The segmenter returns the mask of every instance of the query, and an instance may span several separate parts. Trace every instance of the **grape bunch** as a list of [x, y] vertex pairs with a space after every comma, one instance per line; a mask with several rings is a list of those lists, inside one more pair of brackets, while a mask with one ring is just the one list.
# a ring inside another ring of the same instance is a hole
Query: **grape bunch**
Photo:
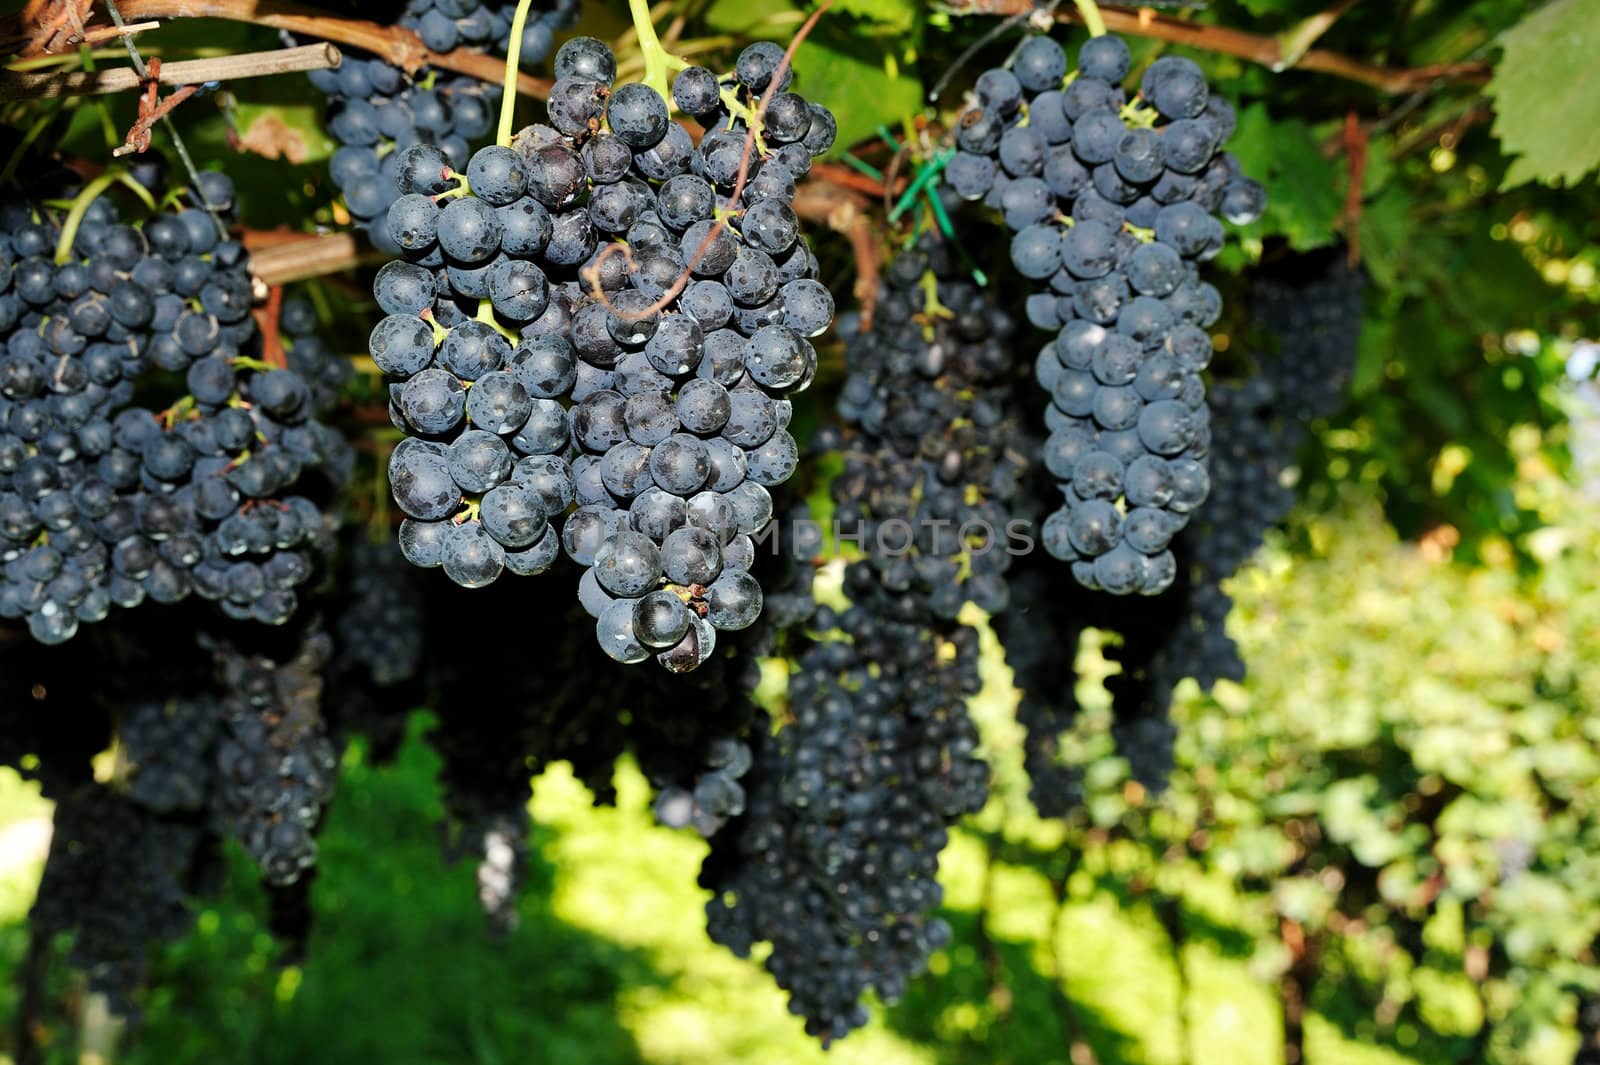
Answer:
[[1131, 603], [1092, 594], [1057, 574], [1058, 567], [1030, 566], [1019, 582], [1013, 609], [993, 620], [1022, 695], [1017, 716], [1026, 731], [1024, 753], [1035, 807], [1045, 816], [1064, 816], [1082, 800], [1079, 768], [1059, 758], [1059, 738], [1077, 719], [1075, 655], [1082, 629], [1089, 626], [1118, 633], [1121, 639], [1104, 653], [1121, 668], [1103, 682], [1112, 702], [1111, 730], [1117, 753], [1128, 761], [1132, 777], [1152, 791], [1164, 790], [1172, 765], [1176, 728], [1168, 716], [1174, 690], [1186, 676], [1208, 691], [1220, 679], [1243, 680], [1244, 664], [1225, 627], [1233, 603], [1221, 584], [1249, 559], [1268, 529], [1280, 521], [1295, 498], [1285, 479], [1298, 436], [1291, 421], [1275, 416], [1272, 387], [1263, 374], [1242, 383], [1225, 383], [1207, 395], [1213, 434], [1210, 497], [1173, 544], [1177, 573], [1171, 589], [1154, 602]]
[[1220, 679], [1243, 681], [1246, 667], [1225, 626], [1233, 602], [1221, 585], [1247, 563], [1271, 529], [1282, 521], [1296, 500], [1290, 474], [1314, 418], [1328, 416], [1340, 406], [1355, 360], [1362, 317], [1363, 280], [1340, 248], [1278, 259], [1258, 272], [1247, 310], [1267, 346], [1258, 354], [1254, 375], [1213, 389], [1208, 399], [1212, 429], [1210, 497], [1181, 537], [1179, 556], [1184, 572], [1171, 609], [1126, 620], [1123, 646], [1117, 651], [1124, 673], [1111, 679], [1118, 749], [1129, 759], [1136, 778], [1150, 787], [1163, 786], [1172, 758], [1173, 727], [1166, 716], [1174, 688], [1186, 676], [1208, 691]]
[[699, 881], [712, 892], [706, 925], [712, 938], [743, 957], [760, 941], [772, 944], [765, 966], [790, 996], [790, 1010], [804, 1018], [807, 1031], [827, 1044], [867, 1022], [863, 996], [869, 988], [892, 1003], [950, 937], [949, 927], [931, 915], [943, 896], [935, 874], [951, 823], [983, 806], [989, 771], [976, 754], [977, 736], [964, 702], [977, 688], [977, 633], [969, 627], [887, 619], [863, 606], [840, 612], [818, 607], [808, 626], [824, 638], [803, 648], [789, 680], [789, 723], [773, 736], [758, 728], [751, 736], [756, 761], [746, 780], [748, 799], [744, 814], [714, 838]]
[[[379, 249], [394, 256], [402, 251], [388, 236], [385, 213], [397, 197], [398, 153], [413, 144], [436, 145], [455, 166], [465, 165], [473, 144], [491, 133], [502, 87], [426, 68], [412, 74], [379, 58], [347, 52], [338, 68], [311, 72], [308, 79], [329, 98], [328, 130], [340, 146], [330, 160], [330, 173], [350, 214]], [[398, 23], [416, 32], [426, 47], [440, 53], [462, 47], [506, 53], [515, 0], [409, 0]], [[521, 64], [529, 68], [549, 55], [555, 31], [577, 19], [576, 0], [547, 0], [531, 12], [522, 40]]]
[[1185, 58], [1162, 57], [1147, 68], [1132, 102], [1121, 87], [1132, 66], [1127, 46], [1119, 37], [1099, 36], [1084, 44], [1070, 79], [1063, 50], [1047, 37], [1030, 37], [1016, 50], [1009, 67], [987, 70], [976, 82], [976, 106], [962, 114], [944, 179], [961, 196], [996, 208], [1013, 231], [1010, 258], [1021, 277], [1040, 287], [1026, 301], [1031, 323], [1060, 332], [1035, 361], [1037, 380], [1051, 396], [1044, 459], [1066, 499], [1041, 530], [1044, 545], [1086, 587], [1117, 595], [1161, 593], [1177, 576], [1170, 542], [1207, 495], [1208, 425], [1201, 377], [1213, 351], [1206, 329], [1220, 315], [1221, 297], [1197, 269], [1221, 250], [1225, 236], [1218, 214], [1237, 225], [1252, 221], [1264, 210], [1265, 194], [1221, 148], [1236, 124], [1230, 105], [1209, 93], [1200, 67]]
[[1247, 315], [1265, 344], [1259, 360], [1262, 375], [1271, 383], [1280, 415], [1298, 426], [1296, 438], [1288, 444], [1288, 452], [1298, 447], [1307, 422], [1335, 414], [1345, 401], [1358, 350], [1365, 299], [1365, 279], [1360, 269], [1350, 264], [1347, 249], [1341, 246], [1308, 253], [1278, 256], [1264, 262], [1252, 278]]
[[978, 689], [976, 631], [953, 620], [966, 600], [1002, 607], [1007, 598], [1005, 549], [973, 543], [979, 530], [1003, 536], [1027, 466], [1021, 417], [1012, 401], [1008, 317], [969, 282], [956, 279], [949, 248], [929, 235], [891, 261], [871, 329], [852, 336], [840, 409], [847, 427], [825, 439], [842, 449], [845, 468], [833, 484], [840, 535], [858, 536], [864, 557], [845, 568], [844, 591], [853, 604], [841, 612], [825, 606], [786, 612], [795, 626], [785, 722], [775, 733], [752, 729], [743, 812], [715, 835], [700, 880], [713, 894], [707, 910], [710, 936], [743, 957], [760, 941], [772, 944], [766, 965], [811, 1033], [826, 1043], [866, 1023], [865, 992], [893, 1002], [949, 938], [949, 928], [930, 915], [941, 899], [936, 866], [951, 823], [983, 805], [989, 780], [965, 700]]
[[216, 750], [217, 799], [213, 805], [219, 831], [236, 837], [261, 867], [263, 879], [272, 886], [293, 883], [314, 863], [316, 855], [315, 831], [335, 785], [338, 760], [321, 715], [322, 672], [331, 654], [331, 639], [310, 625], [292, 654], [257, 654], [220, 641], [214, 648], [223, 732]]
[[410, 580], [411, 570], [391, 540], [380, 544], [362, 540], [349, 546], [343, 561], [349, 576], [348, 587], [339, 594], [341, 609], [334, 629], [341, 655], [362, 674], [367, 685], [383, 688], [406, 682], [419, 672], [423, 650], [422, 621], [423, 602], [420, 590]]
[[[0, 708], [21, 712], [21, 721], [3, 720], [3, 758], [14, 765], [24, 751], [32, 756], [45, 791], [56, 803], [55, 833], [31, 921], [35, 935], [75, 932], [70, 960], [118, 1014], [136, 1020], [135, 996], [144, 981], [150, 947], [182, 934], [191, 922], [194, 898], [214, 892], [224, 872], [219, 841], [232, 833], [265, 863], [268, 883], [287, 883], [297, 875], [311, 851], [303, 840], [287, 843], [303, 827], [314, 826], [331, 787], [334, 752], [320, 733], [317, 701], [326, 645], [310, 621], [282, 630], [220, 620], [199, 603], [169, 607], [160, 625], [103, 624], [62, 646], [40, 648], [25, 641], [0, 640]], [[92, 752], [116, 750], [110, 784], [97, 780]], [[280, 899], [274, 898], [274, 928], [279, 927]], [[304, 640], [299, 656], [282, 648]], [[25, 656], [9, 654], [12, 643], [27, 650]]]
[[222, 720], [216, 701], [209, 693], [171, 695], [165, 698], [135, 697], [122, 708], [117, 721], [119, 752], [127, 764], [128, 795], [145, 808], [160, 814], [204, 809], [211, 795], [211, 763]]
[[1077, 655], [1082, 633], [1091, 616], [1074, 589], [1063, 588], [1058, 566], [1038, 564], [1039, 560], [1026, 560], [1010, 580], [1011, 602], [1008, 609], [990, 618], [1001, 644], [1019, 696], [1015, 717], [1024, 730], [1022, 759], [1030, 784], [1030, 798], [1041, 817], [1065, 818], [1083, 801], [1080, 769], [1062, 760], [1059, 737], [1076, 723], [1080, 707], [1077, 700]]
[[[581, 605], [569, 601], [530, 611], [524, 592], [507, 582], [470, 592], [447, 582], [430, 582], [424, 589], [426, 702], [439, 718], [428, 739], [441, 757], [440, 782], [446, 812], [441, 831], [447, 859], [469, 858], [477, 862], [480, 897], [491, 931], [502, 932], [514, 926], [516, 895], [525, 863], [529, 780], [553, 762], [564, 761], [602, 804], [614, 801], [616, 758], [630, 749], [657, 795], [657, 819], [669, 828], [689, 828], [713, 838], [746, 807], [744, 779], [752, 763], [749, 733], [766, 729], [764, 714], [754, 699], [762, 656], [771, 653], [780, 634], [779, 618], [766, 611], [755, 624], [720, 641], [710, 661], [687, 677], [656, 670], [629, 670], [602, 686], [593, 681], [610, 664], [591, 635]], [[520, 655], [533, 644], [566, 664], [555, 673], [526, 671], [510, 674], [496, 694], [503, 711], [487, 716], [472, 681], [474, 660]], [[792, 552], [760, 552], [752, 569], [781, 607], [802, 595], [810, 610], [809, 562]]]
[[[205, 657], [166, 626], [110, 625], [96, 626], [68, 644], [42, 647], [22, 633], [0, 630], [0, 761], [36, 778], [55, 806], [50, 848], [29, 922], [37, 943], [47, 943], [59, 932], [73, 933], [68, 961], [84, 973], [90, 990], [104, 994], [113, 1011], [136, 1021], [135, 997], [146, 977], [151, 946], [182, 936], [192, 921], [189, 900], [214, 886], [220, 855], [207, 823], [207, 807], [213, 796], [212, 749], [217, 732], [214, 701], [204, 687]], [[108, 764], [96, 757], [112, 746], [113, 726], [116, 737], [112, 782], [96, 779]], [[195, 603], [173, 611], [210, 615]]]
[[1600, 1065], [1600, 997], [1593, 994], [1586, 994], [1579, 998], [1577, 1009], [1577, 1025], [1580, 1035], [1580, 1042], [1574, 1058], [1573, 1065]]
[[1028, 449], [1021, 442], [1027, 420], [1016, 400], [1009, 346], [1014, 329], [1011, 317], [974, 283], [956, 276], [954, 256], [940, 239], [928, 236], [890, 261], [871, 329], [851, 336], [846, 354], [848, 371], [838, 408], [848, 427], [843, 446], [844, 469], [832, 483], [836, 523], [868, 548], [868, 562], [889, 598], [911, 591], [926, 598], [937, 616], [952, 620], [967, 600], [994, 614], [1009, 603], [1005, 574], [1013, 559], [1012, 523], [1028, 468]]
[[1173, 542], [1178, 575], [1169, 591], [1153, 601], [1104, 597], [1084, 588], [1048, 560], [1025, 559], [1011, 578], [1011, 607], [992, 618], [1020, 694], [1016, 717], [1024, 729], [1024, 764], [1030, 780], [1030, 797], [1042, 817], [1065, 817], [1083, 802], [1082, 767], [1063, 756], [1061, 739], [1078, 718], [1076, 655], [1084, 628], [1094, 627], [1121, 636], [1103, 652], [1121, 668], [1103, 681], [1112, 702], [1111, 731], [1117, 753], [1128, 761], [1131, 775], [1152, 792], [1166, 788], [1177, 731], [1168, 716], [1174, 689], [1187, 676], [1208, 691], [1220, 677], [1240, 681], [1245, 667], [1225, 627], [1232, 603], [1220, 584], [1250, 556], [1266, 530], [1282, 518], [1293, 498], [1284, 476], [1294, 451], [1284, 436], [1288, 424], [1269, 408], [1273, 391], [1263, 372], [1241, 384], [1230, 382], [1212, 389], [1207, 397], [1212, 419], [1211, 494], [1188, 527]]
[[192, 925], [194, 914], [188, 901], [216, 865], [214, 842], [193, 819], [163, 817], [106, 784], [89, 780], [57, 798], [50, 848], [29, 922], [34, 935], [45, 939], [63, 931], [73, 933], [68, 961], [85, 974], [90, 989], [105, 995], [112, 1012], [135, 1021], [139, 1015], [132, 998], [147, 976], [151, 945], [180, 938]]
[[673, 84], [673, 102], [711, 131], [696, 146], [657, 92], [642, 84], [614, 85], [616, 58], [599, 40], [578, 37], [561, 47], [548, 108], [550, 125], [525, 129], [512, 146], [483, 147], [460, 173], [437, 147], [418, 144], [398, 153], [401, 196], [388, 210], [387, 229], [405, 255], [380, 269], [374, 291], [385, 316], [372, 330], [369, 353], [391, 380], [391, 418], [408, 435], [390, 456], [389, 479], [405, 520], [398, 535], [407, 558], [469, 588], [543, 572], [562, 554], [586, 569], [578, 591], [606, 654], [628, 664], [653, 657], [675, 673], [694, 669], [712, 655], [718, 631], [742, 630], [759, 616], [763, 593], [749, 572], [755, 542], [773, 516], [771, 489], [787, 481], [799, 464], [788, 396], [810, 384], [817, 360], [809, 339], [828, 329], [835, 309], [791, 205], [797, 180], [833, 141], [833, 116], [786, 88], [791, 76], [781, 49], [768, 43], [747, 47], [726, 85], [704, 67], [681, 70]]
[[[280, 625], [296, 609], [298, 588], [311, 576], [327, 530], [323, 506], [349, 467], [349, 444], [321, 418], [331, 400], [332, 353], [307, 342], [291, 370], [283, 350], [267, 351], [252, 313], [255, 291], [243, 246], [220, 235], [212, 214], [198, 205], [156, 214], [141, 225], [124, 224], [111, 200], [103, 196], [85, 202], [76, 229], [63, 229], [59, 212], [45, 205], [13, 204], [0, 215], [0, 575], [0, 618], [23, 618], [41, 643], [61, 643], [118, 606], [177, 602], [193, 593], [216, 602], [227, 617]], [[232, 205], [232, 183], [213, 172], [191, 196], [226, 216]], [[172, 401], [159, 410], [150, 402], [164, 396]]]
[[[426, 47], [435, 52], [447, 52], [459, 47], [494, 51], [504, 55], [509, 49], [509, 37], [516, 4], [514, 0], [409, 0], [398, 22], [417, 33]], [[527, 68], [542, 62], [552, 49], [556, 31], [577, 21], [580, 6], [577, 0], [545, 0], [530, 9], [521, 43], [520, 66]]]

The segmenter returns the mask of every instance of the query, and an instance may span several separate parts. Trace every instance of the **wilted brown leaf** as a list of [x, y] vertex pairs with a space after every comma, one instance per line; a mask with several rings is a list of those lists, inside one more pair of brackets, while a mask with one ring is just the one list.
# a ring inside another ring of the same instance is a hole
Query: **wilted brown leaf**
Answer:
[[300, 164], [308, 158], [309, 148], [301, 134], [284, 123], [282, 119], [272, 114], [264, 114], [254, 120], [238, 139], [237, 144], [239, 148], [273, 159], [283, 158], [294, 164]]

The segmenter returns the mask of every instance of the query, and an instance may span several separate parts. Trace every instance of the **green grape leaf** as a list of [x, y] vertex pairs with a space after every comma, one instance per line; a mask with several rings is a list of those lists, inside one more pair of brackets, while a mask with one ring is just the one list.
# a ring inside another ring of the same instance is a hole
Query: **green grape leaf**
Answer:
[[1386, 134], [1374, 138], [1369, 145], [1366, 168], [1363, 177], [1363, 196], [1372, 197], [1381, 194], [1397, 176], [1397, 167], [1393, 158], [1394, 139]]
[[831, 11], [849, 14], [859, 18], [868, 19], [878, 24], [877, 29], [884, 33], [901, 34], [910, 33], [915, 27], [918, 14], [918, 5], [909, 0], [837, 0]]
[[[708, 29], [718, 32], [742, 35], [753, 35], [767, 28], [771, 17], [776, 13], [790, 14], [794, 9], [792, 4], [774, 4], [764, 11], [752, 11], [751, 6], [739, 0], [713, 0], [712, 4], [704, 10], [701, 17]], [[767, 30], [776, 35], [776, 25]]]
[[1227, 146], [1238, 158], [1245, 174], [1261, 182], [1268, 190], [1269, 202], [1265, 216], [1250, 230], [1262, 236], [1278, 234], [1285, 236], [1296, 250], [1324, 246], [1334, 240], [1334, 224], [1342, 208], [1342, 176], [1336, 163], [1324, 158], [1312, 129], [1303, 122], [1291, 119], [1273, 119], [1263, 104], [1250, 105], [1239, 116], [1237, 131]]
[[1452, 250], [1452, 263], [1471, 262], [1471, 270], [1450, 269], [1449, 281], [1439, 291], [1443, 306], [1455, 312], [1461, 321], [1480, 328], [1499, 322], [1515, 322], [1527, 306], [1544, 296], [1549, 289], [1539, 273], [1529, 262], [1521, 247], [1509, 240], [1495, 240], [1487, 230], [1480, 229], [1465, 240], [1456, 242]]
[[[835, 32], [847, 36], [852, 34], [878, 36], [910, 34], [917, 28], [920, 6], [911, 0], [836, 0], [834, 6], [818, 21], [816, 34]], [[803, 17], [802, 6], [789, 0], [765, 5], [752, 5], [746, 0], [714, 0], [701, 16], [708, 28], [747, 37], [767, 37], [786, 45]], [[842, 14], [874, 25], [851, 25], [840, 19]]]
[[[838, 122], [834, 153], [872, 136], [879, 125], [897, 126], [903, 116], [921, 107], [923, 86], [915, 75], [911, 36], [906, 36], [904, 53], [900, 46], [886, 48], [885, 36], [912, 33], [916, 24], [916, 8], [909, 0], [845, 0], [838, 9], [875, 20], [871, 28], [854, 19], [825, 16], [795, 53], [796, 91], [826, 102]], [[703, 16], [709, 28], [741, 36], [768, 36], [783, 43], [794, 34], [797, 23], [779, 15], [799, 16], [799, 9], [791, 4], [769, 4], [756, 14], [745, 0], [717, 0]]]
[[1241, 0], [1241, 6], [1247, 10], [1252, 16], [1261, 17], [1281, 14], [1293, 10], [1297, 5], [1297, 0]]
[[1592, 0], [1555, 0], [1502, 34], [1503, 56], [1486, 91], [1494, 98], [1495, 120], [1492, 128], [1505, 153], [1514, 158], [1504, 177], [1501, 188], [1512, 188], [1535, 180], [1549, 185], [1573, 184], [1600, 166], [1600, 139], [1590, 135], [1600, 124], [1600, 66], [1592, 62], [1600, 47], [1600, 19], [1596, 19]]
[[826, 100], [839, 125], [834, 150], [841, 151], [862, 140], [872, 138], [878, 125], [898, 125], [903, 116], [920, 108], [922, 100], [922, 83], [911, 74], [910, 64], [897, 64], [878, 46], [861, 48], [872, 43], [850, 34], [818, 33], [807, 39], [796, 53], [796, 66], [807, 86], [826, 87]]
[[1357, 358], [1351, 381], [1350, 389], [1353, 396], [1364, 397], [1376, 390], [1383, 382], [1387, 361], [1393, 349], [1393, 332], [1392, 323], [1386, 320], [1370, 320], [1365, 323], [1360, 338]]
[[1400, 264], [1407, 259], [1414, 231], [1411, 215], [1411, 197], [1403, 186], [1396, 185], [1364, 205], [1358, 226], [1364, 263], [1370, 275], [1379, 287], [1389, 289], [1401, 286], [1403, 274]]

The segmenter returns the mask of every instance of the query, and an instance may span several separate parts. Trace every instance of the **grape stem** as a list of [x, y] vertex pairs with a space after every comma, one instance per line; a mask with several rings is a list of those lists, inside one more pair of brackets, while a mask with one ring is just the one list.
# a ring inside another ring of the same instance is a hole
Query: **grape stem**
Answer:
[[730, 89], [723, 89], [719, 94], [725, 108], [729, 113], [728, 129], [733, 129], [736, 121], [743, 121], [748, 129], [753, 132], [755, 149], [760, 156], [767, 155], [767, 147], [763, 136], [764, 128], [762, 117], [738, 99], [737, 93]]
[[923, 315], [931, 325], [932, 320], [940, 318], [949, 319], [955, 318], [955, 313], [940, 301], [938, 293], [938, 277], [931, 269], [926, 271], [919, 280], [919, 285], [924, 295]]
[[434, 343], [436, 347], [441, 344], [448, 335], [448, 330], [443, 327], [433, 315], [431, 308], [424, 308], [419, 315], [429, 324], [432, 330]]
[[532, 0], [518, 0], [511, 27], [506, 58], [501, 108], [497, 133], [497, 145], [509, 148], [512, 143], [519, 70], [524, 34]]
[[[163, 114], [160, 120], [172, 143], [174, 149], [189, 176], [194, 193], [201, 206], [211, 217], [219, 239], [224, 241], [228, 239], [227, 227], [217, 207], [210, 203], [200, 180], [199, 172], [178, 130], [168, 114]], [[141, 79], [149, 78], [149, 71], [131, 35], [124, 35], [122, 39], [131, 63]], [[125, 29], [127, 24], [118, 8], [117, 0], [104, 0], [106, 8], [114, 23], [120, 29]]]
[[667, 51], [660, 41], [652, 21], [647, 0], [629, 0], [629, 6], [645, 69], [642, 83], [650, 87], [667, 103], [670, 113], [672, 101], [668, 77], [669, 71], [682, 70], [689, 65], [687, 61]]
[[288, 367], [287, 355], [282, 342], [281, 318], [284, 288], [279, 285], [270, 287], [267, 303], [264, 308], [256, 309], [255, 314], [261, 339], [262, 360], [280, 370]]
[[125, 171], [119, 168], [111, 168], [92, 181], [74, 198], [57, 243], [54, 262], [60, 266], [71, 260], [74, 240], [89, 206], [114, 184], [121, 184], [136, 192], [149, 209], [154, 210], [156, 205], [152, 195]]
[[[755, 148], [756, 131], [793, 60], [794, 53], [831, 6], [833, 0], [823, 0], [802, 24], [777, 65], [753, 115], [753, 122], [747, 129], [743, 152], [733, 188], [723, 209], [676, 279], [652, 305], [638, 310], [625, 311], [615, 308], [600, 283], [600, 269], [607, 259], [616, 254], [632, 254], [625, 244], [611, 243], [601, 250], [583, 275], [590, 284], [593, 297], [623, 321], [636, 321], [661, 312], [677, 299], [689, 281], [695, 268], [714, 242], [727, 228], [727, 219], [740, 211], [743, 193], [750, 174], [750, 161]], [[630, 0], [634, 11], [648, 13], [641, 0]], [[652, 25], [648, 32], [654, 37]]]
[[1091, 37], [1104, 36], [1107, 32], [1106, 24], [1095, 0], [1075, 0], [1075, 4]]
[[0, 172], [0, 185], [7, 185], [12, 182], [18, 166], [30, 147], [46, 130], [60, 113], [62, 105], [56, 104], [44, 114], [39, 117], [23, 136]]
[[1119, 112], [1119, 116], [1126, 123], [1137, 128], [1153, 128], [1159, 116], [1158, 112], [1154, 108], [1142, 105], [1140, 98], [1136, 96], [1125, 105]]
[[163, 428], [169, 430], [179, 422], [188, 418], [195, 409], [197, 401], [192, 395], [185, 395], [155, 416]]
[[515, 332], [509, 329], [499, 321], [494, 311], [492, 301], [486, 298], [479, 301], [478, 309], [475, 317], [477, 321], [494, 329], [514, 346], [521, 341], [521, 337]]

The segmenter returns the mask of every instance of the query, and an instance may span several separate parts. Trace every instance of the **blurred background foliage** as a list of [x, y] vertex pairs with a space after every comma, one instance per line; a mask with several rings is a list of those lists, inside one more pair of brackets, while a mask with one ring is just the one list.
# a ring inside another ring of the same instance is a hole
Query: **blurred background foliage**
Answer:
[[[1111, 754], [1101, 659], [1092, 638], [1081, 662], [1083, 715], [1065, 750], [1088, 768], [1086, 806], [1067, 822], [1041, 822], [1028, 805], [1009, 675], [991, 638], [977, 710], [996, 769], [994, 799], [954, 840], [942, 865], [954, 941], [904, 1001], [826, 1054], [805, 1038], [763, 971], [707, 942], [695, 878], [704, 843], [652, 827], [643, 778], [624, 767], [615, 808], [593, 808], [581, 785], [555, 770], [532, 784], [536, 861], [516, 932], [502, 944], [485, 939], [469, 867], [441, 868], [430, 825], [440, 813], [423, 712], [395, 764], [374, 767], [356, 746], [324, 836], [309, 958], [283, 959], [244, 859], [190, 936], [160, 958], [142, 1031], [121, 1041], [123, 1062], [803, 1062], [1226, 1065], [1481, 1062], [1567, 1065], [1578, 1051], [1584, 999], [1600, 994], [1600, 717], [1600, 544], [1591, 468], [1572, 442], [1596, 421], [1585, 340], [1600, 334], [1600, 200], [1595, 181], [1599, 15], [1591, 0], [1371, 0], [1345, 5], [1316, 45], [1390, 69], [1479, 61], [1495, 64], [1494, 79], [1437, 80], [1394, 95], [1349, 80], [1136, 40], [1139, 63], [1169, 50], [1196, 58], [1241, 114], [1232, 150], [1271, 191], [1272, 207], [1217, 263], [1232, 315], [1218, 326], [1221, 374], [1248, 374], [1254, 344], [1242, 297], [1276, 250], [1350, 244], [1371, 280], [1350, 406], [1318, 431], [1299, 469], [1303, 507], [1232, 589], [1238, 604], [1230, 624], [1251, 669], [1246, 684], [1179, 690], [1179, 767], [1165, 796], [1146, 795]], [[921, 135], [986, 65], [1003, 60], [1021, 28], [978, 51], [929, 110], [923, 93], [994, 20], [908, 0], [840, 0], [797, 57], [801, 86], [841, 116], [839, 151], [881, 152], [880, 130]], [[312, 90], [290, 78], [250, 81], [185, 106], [176, 116], [198, 155], [233, 174], [251, 227], [329, 228], [344, 221], [324, 169], [329, 146]], [[38, 877], [45, 803], [13, 776], [0, 777], [0, 975], [29, 964], [24, 920]], [[750, 37], [788, 38], [804, 11], [789, 0], [672, 0], [696, 54], [729, 58]], [[1216, 0], [1193, 17], [1269, 36], [1299, 32], [1326, 0]], [[148, 38], [151, 54], [209, 54], [272, 46], [270, 31], [181, 19]], [[60, 965], [50, 972], [52, 1060], [73, 1061], [81, 984]], [[335, 277], [315, 291], [359, 348], [365, 288]], [[65, 116], [67, 151], [103, 154], [100, 105]], [[850, 291], [855, 260], [842, 236], [815, 233], [833, 291]], [[593, 5], [580, 29], [630, 46], [620, 5]], [[799, 424], [827, 417], [833, 397], [825, 374]], [[113, 129], [131, 121], [131, 100], [106, 100]], [[15, 980], [0, 981], [0, 1018], [15, 1014]]]

